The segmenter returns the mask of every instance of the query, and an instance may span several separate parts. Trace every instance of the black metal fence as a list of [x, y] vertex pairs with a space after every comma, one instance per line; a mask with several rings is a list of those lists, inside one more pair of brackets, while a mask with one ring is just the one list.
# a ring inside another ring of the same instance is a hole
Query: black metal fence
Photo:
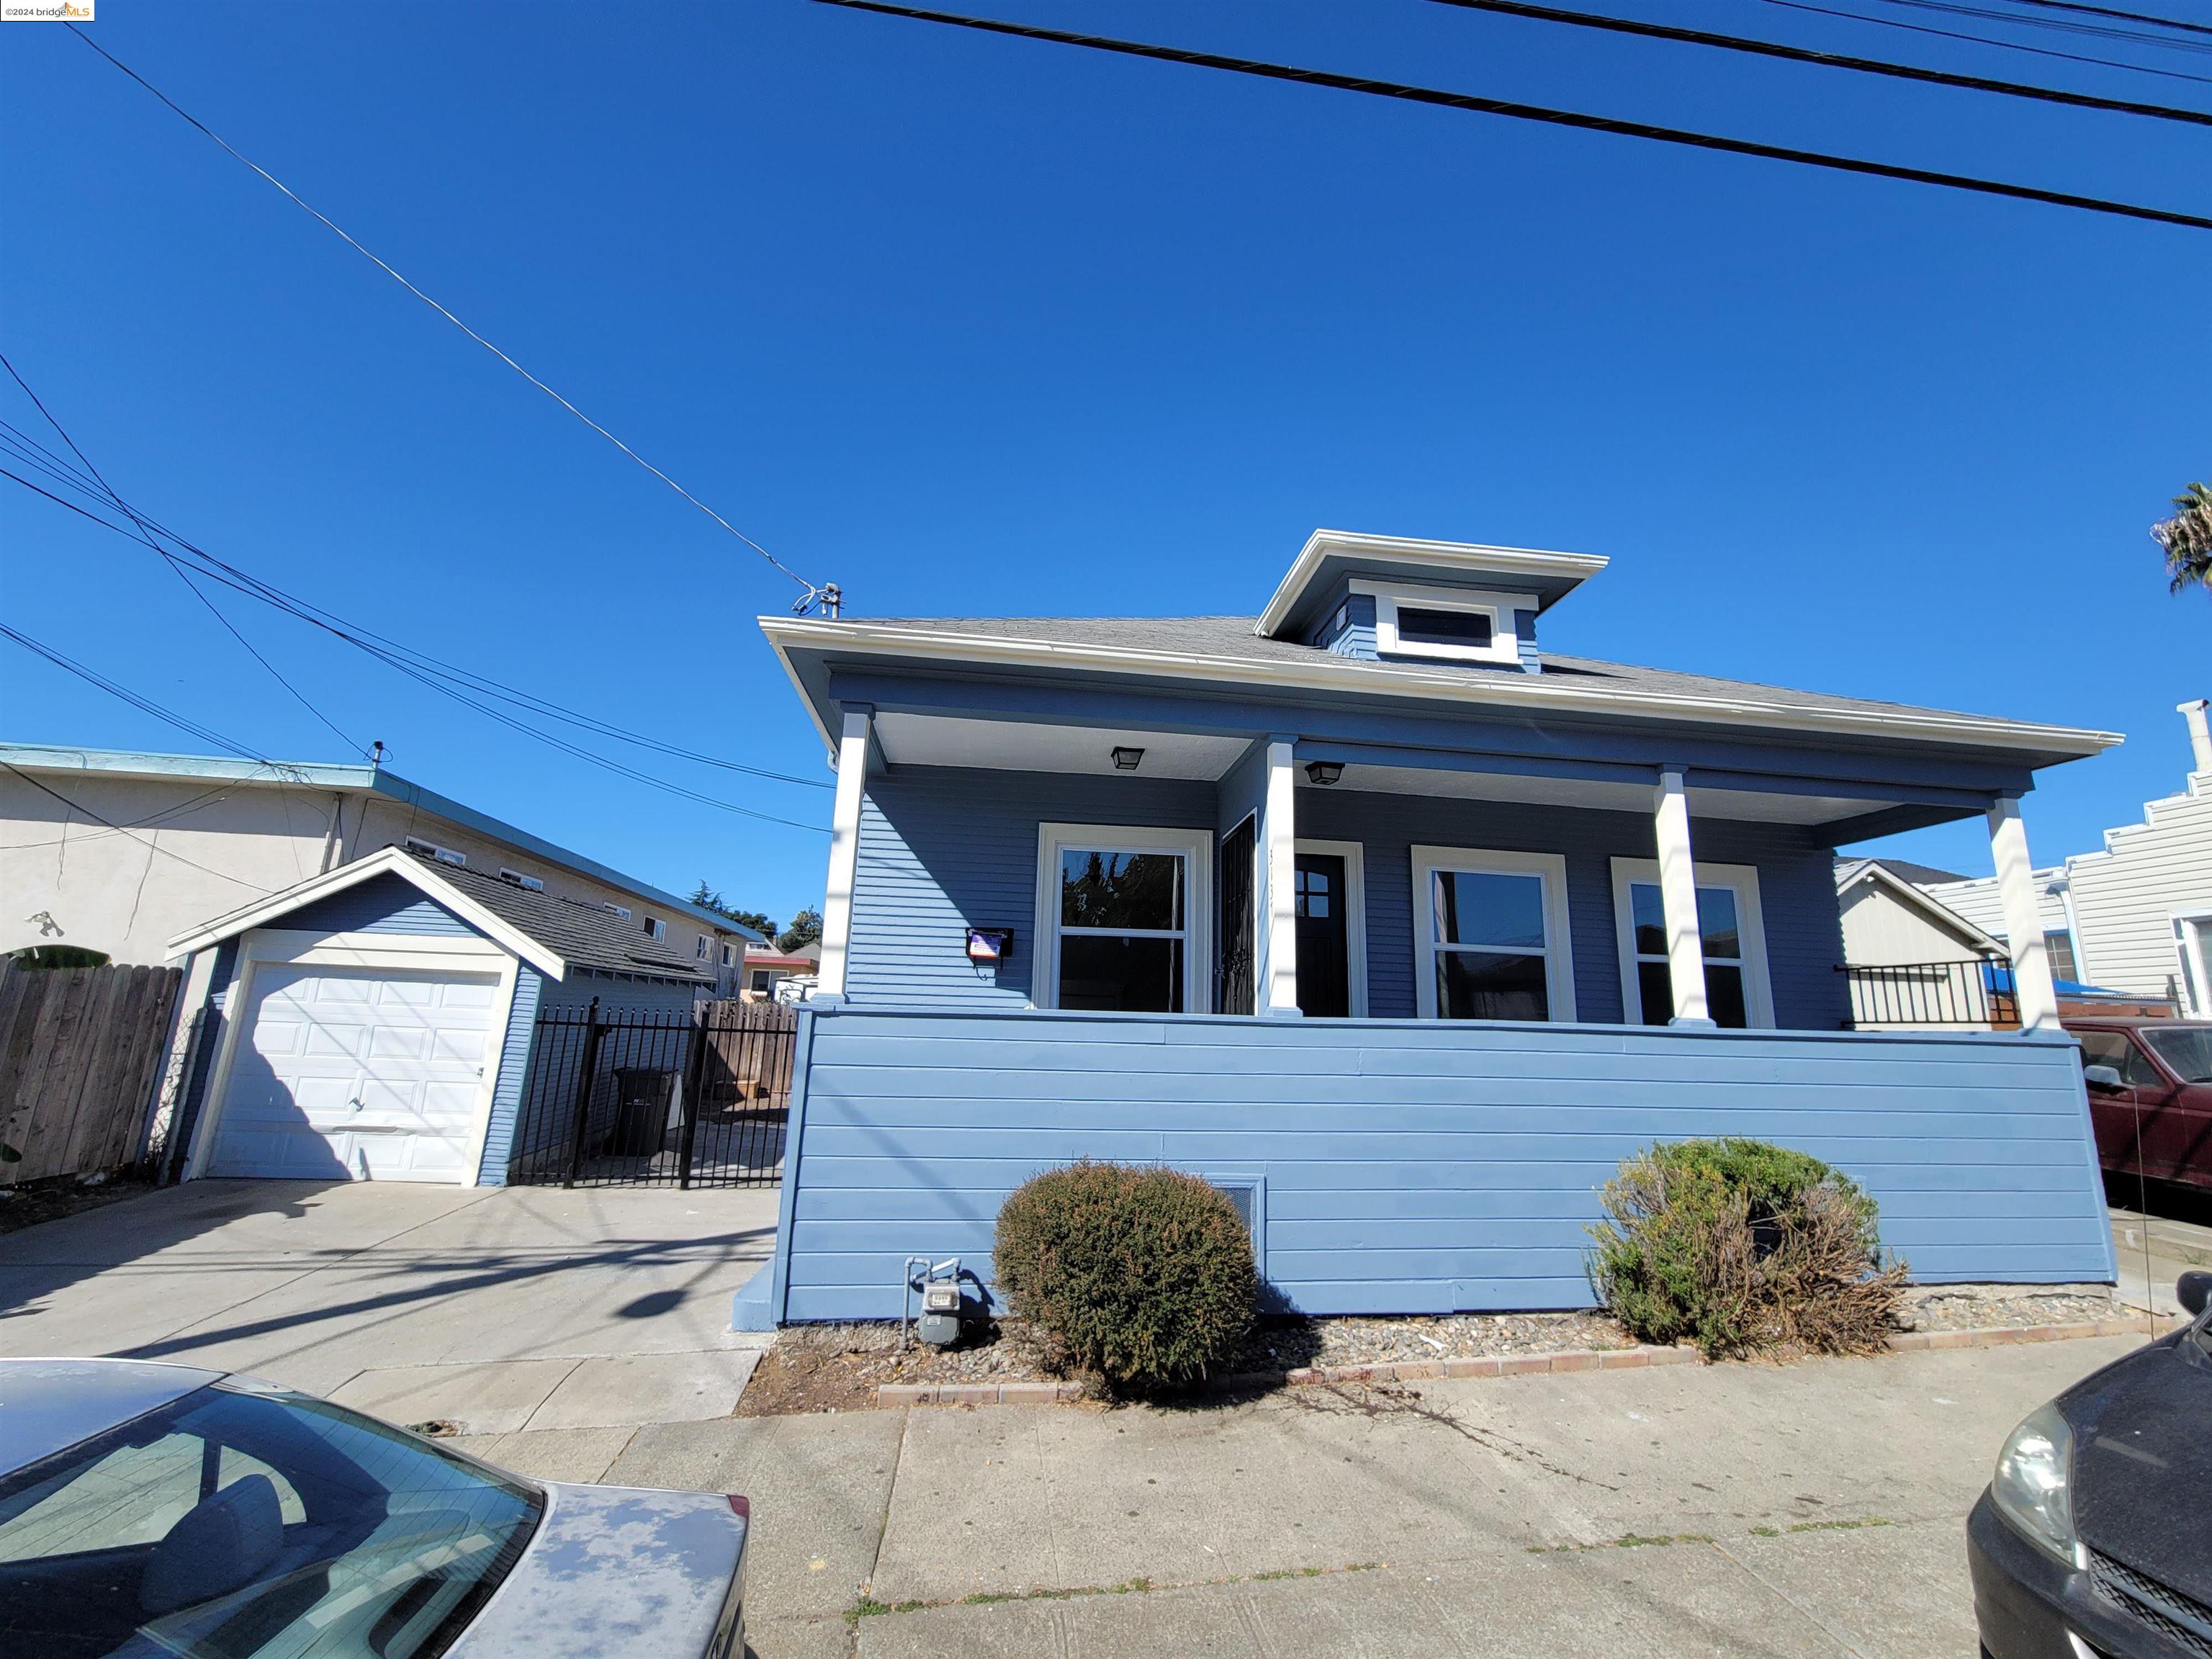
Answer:
[[1961, 1027], [1984, 1029], [2011, 1029], [2019, 1024], [2008, 964], [1991, 960], [1879, 965], [1851, 965], [1841, 969], [1848, 976], [1855, 1029]]
[[797, 1018], [795, 1009], [772, 1004], [709, 1001], [689, 1010], [605, 1010], [596, 1000], [588, 1008], [550, 1011], [539, 1016], [509, 1164], [511, 1182], [542, 1185], [719, 1187], [774, 1185], [780, 1182]]

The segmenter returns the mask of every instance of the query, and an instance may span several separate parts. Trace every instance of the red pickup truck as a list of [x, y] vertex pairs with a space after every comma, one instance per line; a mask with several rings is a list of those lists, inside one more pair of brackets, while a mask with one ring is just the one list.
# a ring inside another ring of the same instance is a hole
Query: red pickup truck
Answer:
[[2212, 1189], [2212, 1024], [2114, 1017], [2099, 1018], [2069, 1018], [2062, 1023], [2079, 1040], [2100, 1161], [2106, 1170]]

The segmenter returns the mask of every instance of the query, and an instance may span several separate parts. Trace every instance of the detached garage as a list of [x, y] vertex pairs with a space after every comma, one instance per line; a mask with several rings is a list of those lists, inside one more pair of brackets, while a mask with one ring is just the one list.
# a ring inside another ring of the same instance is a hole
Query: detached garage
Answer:
[[173, 942], [178, 955], [214, 952], [200, 1026], [177, 1115], [186, 1176], [503, 1183], [539, 1011], [595, 996], [631, 1006], [684, 1008], [711, 992], [711, 978], [614, 910], [556, 896], [390, 847], [234, 913]]

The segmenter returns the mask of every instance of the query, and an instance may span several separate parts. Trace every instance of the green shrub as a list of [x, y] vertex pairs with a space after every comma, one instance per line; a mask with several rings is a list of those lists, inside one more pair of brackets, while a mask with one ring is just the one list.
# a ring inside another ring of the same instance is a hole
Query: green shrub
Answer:
[[1085, 1161], [1038, 1175], [1010, 1195], [997, 1218], [994, 1276], [1016, 1311], [1030, 1322], [1050, 1359], [1062, 1369], [1093, 1371], [1118, 1390], [1143, 1393], [1179, 1387], [1203, 1378], [1235, 1352], [1252, 1324], [1256, 1284], [1251, 1239], [1231, 1199], [1205, 1181], [1177, 1171]]
[[1881, 1347], [1892, 1328], [1907, 1269], [1902, 1262], [1881, 1265], [1875, 1203], [1856, 1182], [1809, 1155], [1759, 1141], [1731, 1138], [1656, 1145], [1625, 1163], [1601, 1194], [1607, 1218], [1593, 1226], [1589, 1274], [1601, 1302], [1634, 1334], [1652, 1343], [1692, 1340], [1711, 1358], [1791, 1346], [1826, 1352], [1865, 1352]]

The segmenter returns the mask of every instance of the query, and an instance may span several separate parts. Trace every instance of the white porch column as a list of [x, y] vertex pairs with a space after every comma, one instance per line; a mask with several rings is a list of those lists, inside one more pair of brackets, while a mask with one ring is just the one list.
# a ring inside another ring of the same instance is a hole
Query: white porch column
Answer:
[[1684, 770], [1677, 767], [1662, 769], [1656, 799], [1655, 824], [1662, 898], [1674, 1008], [1672, 1024], [1711, 1024], [1705, 982]]
[[1298, 1016], [1297, 956], [1295, 782], [1293, 740], [1284, 736], [1270, 738], [1267, 750], [1267, 778], [1262, 822], [1265, 842], [1265, 915], [1264, 989], [1260, 1012], [1271, 1017]]
[[2017, 797], [2002, 797], [1990, 807], [1987, 816], [1996, 878], [2008, 933], [2017, 1011], [2022, 1029], [2055, 1028], [2058, 1022], [2057, 1001], [2045, 946], [2033, 867]]
[[872, 742], [872, 709], [856, 706], [844, 711], [840, 740], [827, 886], [823, 913], [821, 956], [815, 1000], [842, 999], [845, 992], [861, 808]]

